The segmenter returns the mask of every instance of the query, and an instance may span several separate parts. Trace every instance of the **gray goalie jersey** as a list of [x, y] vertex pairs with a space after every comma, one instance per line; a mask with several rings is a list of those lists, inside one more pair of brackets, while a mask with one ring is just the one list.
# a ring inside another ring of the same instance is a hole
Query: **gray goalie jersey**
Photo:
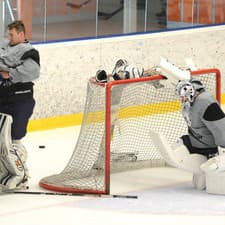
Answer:
[[6, 71], [10, 72], [9, 73], [13, 83], [21, 82], [23, 83], [33, 81], [39, 77], [40, 73], [40, 63], [39, 54], [37, 50], [33, 48], [31, 44], [27, 41], [23, 43], [13, 46], [10, 45], [9, 41], [4, 41], [0, 42], [0, 70]]
[[214, 98], [210, 93], [206, 91], [202, 91], [197, 97], [194, 102], [190, 105], [189, 109], [183, 114], [188, 124], [188, 128], [189, 138], [193, 147], [200, 148], [215, 148], [218, 146], [225, 147], [225, 115], [217, 102]]

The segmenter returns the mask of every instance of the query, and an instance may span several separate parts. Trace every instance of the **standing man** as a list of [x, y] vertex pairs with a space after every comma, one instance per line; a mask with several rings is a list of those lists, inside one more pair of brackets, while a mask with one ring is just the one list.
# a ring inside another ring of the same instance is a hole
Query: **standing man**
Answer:
[[33, 112], [35, 101], [33, 97], [33, 81], [40, 76], [40, 60], [38, 51], [32, 47], [32, 46], [26, 39], [26, 35], [24, 23], [21, 21], [15, 21], [8, 25], [8, 41], [0, 43], [0, 185], [4, 191], [5, 190], [24, 187], [26, 185], [28, 177], [28, 170], [26, 164], [26, 160], [27, 156], [25, 147], [22, 145], [21, 140], [26, 134], [28, 121]]

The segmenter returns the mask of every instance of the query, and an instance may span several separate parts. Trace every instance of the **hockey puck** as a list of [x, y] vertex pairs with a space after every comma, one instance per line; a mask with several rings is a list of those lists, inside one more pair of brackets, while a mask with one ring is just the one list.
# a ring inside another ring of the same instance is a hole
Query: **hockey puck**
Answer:
[[39, 148], [43, 149], [44, 147], [45, 149], [45, 145], [39, 145]]

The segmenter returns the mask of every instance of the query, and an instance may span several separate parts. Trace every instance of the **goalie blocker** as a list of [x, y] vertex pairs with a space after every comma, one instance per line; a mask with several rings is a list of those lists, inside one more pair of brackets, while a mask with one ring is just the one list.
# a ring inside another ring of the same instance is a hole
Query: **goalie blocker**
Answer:
[[11, 116], [6, 114], [0, 113], [0, 190], [5, 191], [14, 189], [18, 189], [26, 187], [26, 185], [28, 177], [27, 168], [25, 163], [26, 159], [26, 151], [22, 144], [18, 141], [12, 142], [11, 135], [11, 130], [12, 118]]

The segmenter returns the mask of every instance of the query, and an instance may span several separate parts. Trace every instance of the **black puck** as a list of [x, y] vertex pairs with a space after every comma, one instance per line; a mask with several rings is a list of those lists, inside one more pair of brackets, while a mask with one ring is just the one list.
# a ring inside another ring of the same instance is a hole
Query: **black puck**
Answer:
[[44, 147], [45, 149], [45, 145], [39, 145], [39, 148], [43, 149]]

